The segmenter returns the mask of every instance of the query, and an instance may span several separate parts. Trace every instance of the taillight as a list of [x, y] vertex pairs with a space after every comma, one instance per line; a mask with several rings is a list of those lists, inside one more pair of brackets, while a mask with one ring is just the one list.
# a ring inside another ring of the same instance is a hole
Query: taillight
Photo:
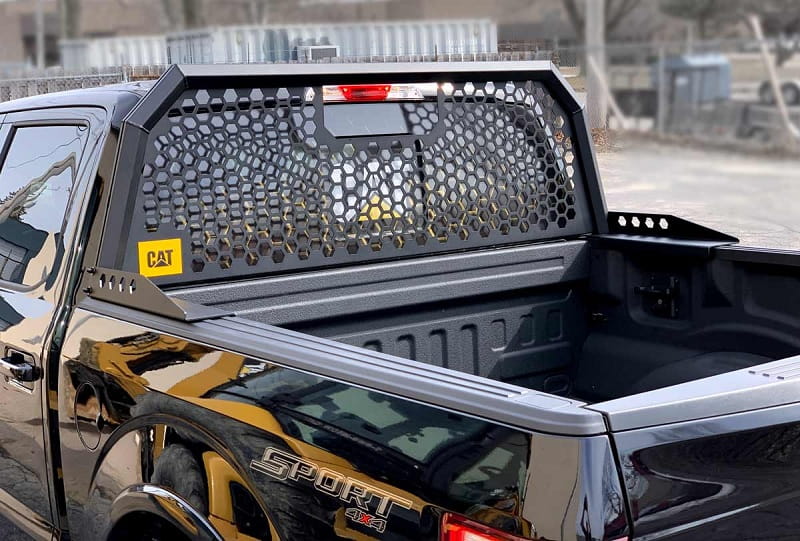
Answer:
[[441, 528], [440, 541], [522, 541], [526, 538], [519, 537], [481, 524], [455, 514], [447, 513], [443, 515]]

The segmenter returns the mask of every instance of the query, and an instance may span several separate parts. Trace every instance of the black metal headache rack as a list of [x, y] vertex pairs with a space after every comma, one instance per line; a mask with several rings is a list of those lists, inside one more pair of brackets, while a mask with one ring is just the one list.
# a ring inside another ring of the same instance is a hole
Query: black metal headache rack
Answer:
[[[556, 239], [606, 231], [605, 210], [582, 108], [550, 62], [513, 63], [256, 66], [172, 66], [124, 122], [99, 266], [144, 274], [161, 286], [244, 277], [523, 242]], [[377, 100], [347, 101], [347, 88], [369, 89], [376, 84], [416, 92]], [[400, 115], [404, 129], [385, 128], [391, 115]], [[369, 101], [392, 103], [391, 108], [369, 109]], [[357, 115], [368, 128], [350, 129]], [[327, 100], [330, 87], [340, 92], [337, 100]]]

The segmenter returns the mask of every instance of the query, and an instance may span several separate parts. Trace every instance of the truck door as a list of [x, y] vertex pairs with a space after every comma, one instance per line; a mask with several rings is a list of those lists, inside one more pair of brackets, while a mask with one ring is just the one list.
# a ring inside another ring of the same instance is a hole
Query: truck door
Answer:
[[48, 535], [56, 522], [53, 503], [52, 468], [46, 424], [47, 398], [44, 360], [51, 346], [52, 327], [57, 316], [70, 239], [74, 237], [67, 225], [75, 222], [67, 218], [76, 210], [70, 206], [81, 159], [89, 139], [89, 122], [64, 117], [65, 113], [35, 111], [7, 115], [0, 131], [1, 150], [0, 183], [0, 505], [0, 537], [7, 538], [19, 529], [38, 537]]

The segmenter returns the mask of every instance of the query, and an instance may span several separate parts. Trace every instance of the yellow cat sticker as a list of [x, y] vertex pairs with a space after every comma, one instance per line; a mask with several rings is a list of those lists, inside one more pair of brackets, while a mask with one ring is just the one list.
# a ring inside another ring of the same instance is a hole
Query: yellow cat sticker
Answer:
[[138, 250], [139, 272], [142, 276], [153, 277], [180, 274], [182, 273], [182, 263], [181, 240], [177, 238], [170, 239], [138, 242]]

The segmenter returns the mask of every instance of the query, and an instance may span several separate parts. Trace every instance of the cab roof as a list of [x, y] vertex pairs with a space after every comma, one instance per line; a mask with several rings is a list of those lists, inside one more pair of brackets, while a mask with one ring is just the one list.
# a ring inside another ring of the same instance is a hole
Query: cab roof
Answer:
[[27, 97], [0, 103], [0, 114], [4, 114], [28, 110], [51, 108], [74, 107], [101, 107], [112, 112], [112, 126], [119, 127], [124, 117], [154, 85], [155, 81], [137, 81], [90, 88], [82, 88]]

